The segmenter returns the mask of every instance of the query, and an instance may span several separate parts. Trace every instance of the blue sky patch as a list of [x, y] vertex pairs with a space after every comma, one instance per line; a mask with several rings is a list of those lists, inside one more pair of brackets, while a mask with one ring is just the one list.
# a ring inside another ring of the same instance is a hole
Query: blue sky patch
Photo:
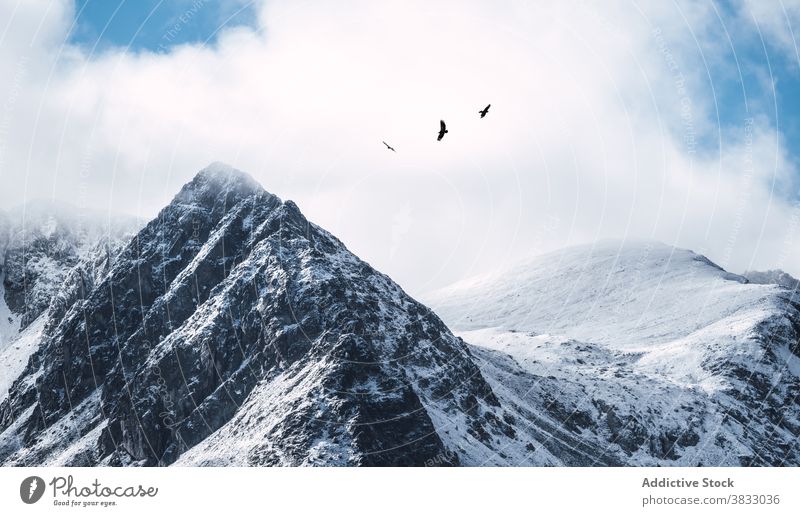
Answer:
[[253, 2], [249, 0], [126, 0], [119, 2], [103, 0], [75, 0], [76, 24], [70, 36], [70, 42], [99, 51], [112, 47], [127, 48], [131, 51], [144, 51], [165, 52], [176, 45], [191, 43], [214, 44], [221, 29], [234, 26], [253, 26], [255, 18]]

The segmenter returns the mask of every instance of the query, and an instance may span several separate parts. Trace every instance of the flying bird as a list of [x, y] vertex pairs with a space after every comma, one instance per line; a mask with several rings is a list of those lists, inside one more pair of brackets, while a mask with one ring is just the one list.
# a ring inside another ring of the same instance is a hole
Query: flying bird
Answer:
[[484, 109], [479, 111], [481, 119], [482, 118], [484, 118], [488, 112], [491, 105], [492, 104], [488, 104]]
[[446, 123], [442, 120], [440, 120], [440, 130], [438, 136], [437, 141], [441, 141], [445, 134], [449, 132], [446, 128]]
[[396, 152], [396, 150], [384, 141], [381, 142], [390, 150], [394, 152]]

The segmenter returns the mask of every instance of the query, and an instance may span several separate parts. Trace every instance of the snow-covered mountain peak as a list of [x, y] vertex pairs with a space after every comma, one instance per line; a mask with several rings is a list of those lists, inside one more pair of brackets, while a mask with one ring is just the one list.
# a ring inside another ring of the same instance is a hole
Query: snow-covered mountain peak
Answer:
[[249, 174], [234, 168], [224, 163], [214, 162], [198, 172], [195, 177], [182, 188], [178, 196], [202, 195], [209, 193], [222, 194], [232, 191], [247, 194], [264, 193], [263, 187]]
[[[306, 220], [296, 205], [268, 194], [247, 175], [215, 165], [197, 175], [156, 218], [145, 226], [119, 255], [110, 271], [76, 307], [66, 309], [0, 404], [0, 462], [21, 464], [39, 461], [78, 464], [170, 464], [180, 458], [180, 464], [376, 464], [392, 465], [504, 463], [503, 449], [522, 453], [535, 437], [517, 439], [505, 413], [478, 370], [465, 344], [451, 333], [435, 314], [406, 295], [399, 286], [351, 253], [337, 238]], [[59, 432], [69, 425], [73, 442], [37, 436]], [[93, 336], [91, 349], [85, 345], [86, 334]], [[61, 457], [66, 446], [70, 446], [69, 458]]]
[[727, 272], [706, 257], [693, 251], [672, 246], [653, 240], [602, 240], [595, 243], [572, 246], [527, 258], [503, 268], [485, 274], [462, 280], [440, 290], [443, 294], [447, 291], [474, 288], [480, 285], [499, 281], [502, 277], [512, 275], [522, 278], [550, 275], [576, 275], [595, 271], [597, 267], [612, 274], [619, 274], [633, 270], [657, 274], [668, 269], [687, 268], [696, 267], [696, 272], [704, 276], [721, 277], [743, 283], [745, 278]]
[[196, 227], [203, 219], [207, 222], [218, 220], [244, 200], [256, 196], [262, 197], [262, 204], [272, 205], [281, 203], [279, 198], [265, 191], [260, 184], [248, 174], [221, 163], [213, 163], [197, 173], [194, 178], [184, 185], [169, 204], [163, 208], [156, 219], [149, 224], [185, 224], [188, 220]]
[[530, 413], [549, 412], [584, 443], [597, 439], [594, 463], [611, 454], [628, 464], [695, 465], [734, 465], [793, 464], [800, 460], [800, 407], [796, 398], [800, 382], [800, 307], [785, 287], [750, 283], [742, 276], [730, 274], [700, 254], [654, 242], [603, 242], [594, 245], [574, 247], [537, 257], [505, 270], [456, 284], [427, 296], [428, 304], [464, 339], [482, 361], [479, 365], [501, 400], [527, 407]]
[[727, 272], [705, 257], [694, 252], [651, 241], [623, 242], [604, 241], [597, 244], [572, 247], [535, 257], [502, 271], [463, 281], [425, 296], [427, 302], [451, 327], [462, 330], [492, 327], [565, 335], [582, 340], [611, 343], [620, 346], [634, 346], [665, 342], [682, 337], [740, 311], [752, 311], [774, 302], [779, 289], [772, 285], [749, 285], [744, 277]]

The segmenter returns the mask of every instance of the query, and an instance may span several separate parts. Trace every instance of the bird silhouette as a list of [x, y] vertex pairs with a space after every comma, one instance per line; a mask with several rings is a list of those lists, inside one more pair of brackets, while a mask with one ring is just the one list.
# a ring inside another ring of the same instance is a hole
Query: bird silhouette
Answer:
[[481, 119], [482, 118], [484, 118], [488, 112], [491, 105], [492, 104], [488, 104], [484, 109], [479, 111]]
[[438, 136], [437, 141], [441, 141], [445, 134], [448, 133], [445, 122], [442, 120], [440, 120], [440, 130]]
[[381, 142], [390, 150], [394, 152], [396, 152], [396, 150], [384, 141]]

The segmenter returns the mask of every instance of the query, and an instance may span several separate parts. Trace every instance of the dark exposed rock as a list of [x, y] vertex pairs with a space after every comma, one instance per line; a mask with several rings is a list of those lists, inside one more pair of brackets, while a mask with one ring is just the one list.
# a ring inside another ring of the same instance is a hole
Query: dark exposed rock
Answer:
[[[206, 450], [186, 458], [193, 463], [406, 465], [459, 465], [459, 455], [442, 441], [430, 413], [462, 415], [481, 441], [490, 442], [497, 431], [513, 439], [513, 428], [492, 413], [500, 405], [462, 341], [456, 338], [431, 311], [410, 298], [391, 280], [351, 254], [336, 238], [306, 220], [295, 204], [267, 193], [247, 175], [217, 165], [200, 172], [121, 252], [99, 284], [77, 269], [71, 277], [75, 295], [52, 307], [62, 318], [49, 330], [24, 375], [36, 381], [17, 381], [0, 409], [0, 431], [16, 425], [26, 447], [35, 447], [49, 428], [74, 415], [74, 407], [98, 396], [92, 419], [103, 425], [79, 460], [89, 463], [155, 465], [169, 464], [215, 439], [215, 432], [230, 432], [251, 443], [241, 454]], [[27, 459], [0, 451], [0, 460], [23, 465]], [[322, 440], [340, 452], [324, 451], [310, 458]], [[101, 425], [93, 422], [75, 435], [81, 438]], [[285, 391], [283, 381], [298, 385]], [[22, 421], [11, 414], [29, 414]]]
[[0, 217], [0, 270], [3, 276], [3, 294], [9, 309], [20, 317], [20, 329], [24, 329], [48, 309], [54, 296], [63, 291], [64, 283], [71, 281], [72, 269], [79, 265], [93, 269], [112, 259], [122, 244], [131, 237], [139, 222], [130, 217], [101, 215], [90, 210], [79, 210], [68, 205], [50, 201], [34, 200]]

